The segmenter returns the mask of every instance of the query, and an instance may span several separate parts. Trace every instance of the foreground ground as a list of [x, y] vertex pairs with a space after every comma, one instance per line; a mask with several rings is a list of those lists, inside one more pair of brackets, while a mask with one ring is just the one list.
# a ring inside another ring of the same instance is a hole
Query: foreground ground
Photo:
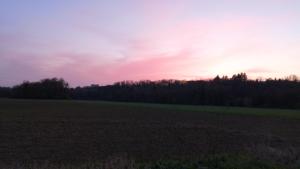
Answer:
[[[75, 166], [86, 165], [94, 165], [98, 162], [106, 168], [114, 168], [112, 163], [122, 163], [123, 167], [127, 165], [134, 169], [133, 164], [149, 164], [149, 168], [171, 168], [182, 165], [181, 168], [231, 168], [300, 168], [300, 110], [283, 110], [197, 106], [182, 106], [151, 104], [121, 103], [103, 102], [71, 101], [10, 100], [3, 99], [0, 102], [0, 166], [24, 165], [31, 162], [40, 165], [46, 161], [52, 165], [71, 165]], [[183, 161], [180, 165], [177, 161]]]

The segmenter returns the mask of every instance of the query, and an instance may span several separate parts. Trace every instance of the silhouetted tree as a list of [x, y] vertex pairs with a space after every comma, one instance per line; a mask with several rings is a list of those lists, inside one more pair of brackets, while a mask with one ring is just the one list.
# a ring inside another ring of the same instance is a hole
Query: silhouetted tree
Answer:
[[11, 88], [7, 87], [0, 87], [0, 98], [7, 98], [11, 97]]
[[247, 81], [247, 77], [246, 73], [240, 73], [236, 75], [233, 75], [231, 79], [235, 81]]
[[296, 108], [300, 109], [300, 83], [296, 76], [290, 76], [284, 79], [250, 80], [248, 80], [246, 73], [239, 73], [229, 78], [226, 76], [218, 76], [211, 80], [206, 81], [202, 80], [185, 81], [173, 80], [147, 81], [137, 81], [139, 82], [128, 81], [118, 82], [112, 85], [108, 85], [104, 86], [94, 85], [83, 87], [69, 88], [68, 84], [62, 79], [52, 78], [54, 79], [45, 79], [38, 82], [26, 82], [12, 88], [0, 88], [0, 97], [28, 98], [37, 99], [67, 99], [65, 98], [92, 100], [120, 101], [131, 102], [143, 102], [158, 103], [181, 104], [206, 105], [237, 106], [262, 107], [287, 108]]
[[300, 84], [298, 81], [284, 80], [279, 79], [275, 80], [272, 79], [264, 81], [258, 80], [248, 80], [246, 73], [239, 73], [241, 74], [233, 75], [230, 79], [226, 76], [220, 77], [218, 76], [210, 81], [205, 81], [201, 80], [195, 81], [185, 81], [171, 80], [151, 81], [129, 82], [127, 81], [115, 83], [114, 85], [104, 86], [92, 86], [80, 88], [75, 88], [72, 93], [72, 98], [77, 99], [86, 99], [99, 100], [118, 101], [162, 103], [181, 104], [210, 105], [237, 106], [262, 107], [293, 108], [300, 108]]
[[220, 81], [221, 79], [218, 74], [213, 80], [214, 81]]
[[66, 82], [62, 79], [53, 78], [51, 79], [44, 79], [38, 82], [30, 82], [26, 81], [19, 85], [13, 87], [12, 90], [12, 97], [18, 98], [22, 98], [43, 99], [64, 99], [69, 98], [69, 86], [67, 82]]

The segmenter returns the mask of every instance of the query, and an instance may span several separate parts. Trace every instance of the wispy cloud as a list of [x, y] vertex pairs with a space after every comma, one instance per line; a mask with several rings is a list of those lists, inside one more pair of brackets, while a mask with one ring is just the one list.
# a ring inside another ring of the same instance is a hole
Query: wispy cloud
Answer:
[[[37, 80], [41, 78], [56, 76], [62, 77], [71, 82], [73, 86], [94, 83], [106, 84], [121, 80], [160, 79], [165, 78], [188, 79], [213, 77], [218, 74], [231, 74], [241, 72], [248, 72], [252, 77], [265, 76], [282, 76], [290, 74], [300, 74], [299, 66], [300, 52], [299, 40], [300, 34], [298, 21], [300, 14], [296, 9], [297, 1], [286, 1], [272, 0], [246, 2], [228, 1], [204, 1], [192, 0], [175, 2], [170, 0], [165, 1], [135, 0], [122, 1], [114, 0], [114, 3], [107, 1], [94, 1], [69, 3], [65, 2], [59, 6], [56, 1], [47, 1], [48, 5], [34, 4], [40, 10], [30, 11], [28, 7], [23, 11], [17, 11], [6, 13], [2, 10], [0, 21], [3, 26], [0, 30], [0, 84], [11, 85], [26, 80]], [[20, 3], [17, 9], [22, 10], [22, 6], [27, 4]], [[18, 20], [18, 15], [24, 15], [22, 20]], [[15, 4], [4, 5], [13, 7]], [[56, 9], [57, 13], [52, 12]]]

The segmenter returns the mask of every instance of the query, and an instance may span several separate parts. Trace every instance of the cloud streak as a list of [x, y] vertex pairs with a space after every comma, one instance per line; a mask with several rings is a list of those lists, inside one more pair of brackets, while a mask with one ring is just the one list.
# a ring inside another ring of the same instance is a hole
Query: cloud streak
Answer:
[[[3, 26], [0, 30], [0, 85], [12, 85], [25, 80], [37, 80], [48, 77], [63, 77], [74, 86], [94, 83], [107, 84], [122, 80], [136, 80], [147, 79], [154, 80], [167, 78], [180, 79], [188, 79], [209, 78], [219, 74], [231, 75], [242, 71], [248, 73], [253, 78], [263, 76], [280, 77], [292, 74], [300, 74], [298, 66], [300, 50], [299, 42], [300, 34], [300, 26], [297, 21], [300, 17], [300, 12], [296, 11], [292, 4], [297, 5], [296, 1], [282, 2], [276, 1], [272, 7], [268, 8], [263, 12], [253, 7], [260, 5], [266, 5], [272, 2], [267, 0], [262, 3], [251, 0], [251, 4], [230, 2], [223, 5], [205, 1], [192, 0], [175, 2], [171, 1], [141, 1], [129, 0], [125, 3], [117, 0], [113, 0], [119, 3], [101, 2], [92, 2], [83, 3], [79, 0], [72, 4], [64, 3], [58, 8], [56, 1], [49, 1], [50, 6], [38, 4], [39, 10], [26, 14], [29, 10], [11, 13], [2, 13], [8, 10], [2, 10], [0, 21]], [[26, 22], [17, 19], [20, 14], [27, 18]], [[1, 2], [0, 6], [10, 6], [13, 11], [14, 4], [6, 4]], [[230, 4], [236, 7], [243, 10], [233, 9]], [[58, 13], [50, 13], [57, 8]], [[278, 12], [279, 7], [282, 8], [282, 13]], [[43, 9], [49, 13], [42, 13]], [[34, 15], [33, 20], [29, 19]]]

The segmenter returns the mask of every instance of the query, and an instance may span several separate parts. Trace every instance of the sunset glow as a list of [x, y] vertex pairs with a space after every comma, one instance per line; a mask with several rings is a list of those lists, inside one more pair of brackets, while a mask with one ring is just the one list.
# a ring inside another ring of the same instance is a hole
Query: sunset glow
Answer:
[[37, 80], [49, 77], [61, 77], [70, 82], [71, 86], [94, 84], [108, 84], [118, 81], [126, 80], [191, 79], [204, 79], [211, 78], [217, 75], [230, 75], [241, 72], [246, 72], [251, 78], [266, 77], [283, 77], [293, 74], [300, 75], [300, 0], [253, 0], [249, 1], [237, 0], [141, 0], [74, 0], [70, 1], [50, 0], [35, 1], [31, 0], [1, 0], [0, 5], [0, 85], [12, 86], [25, 80]]

